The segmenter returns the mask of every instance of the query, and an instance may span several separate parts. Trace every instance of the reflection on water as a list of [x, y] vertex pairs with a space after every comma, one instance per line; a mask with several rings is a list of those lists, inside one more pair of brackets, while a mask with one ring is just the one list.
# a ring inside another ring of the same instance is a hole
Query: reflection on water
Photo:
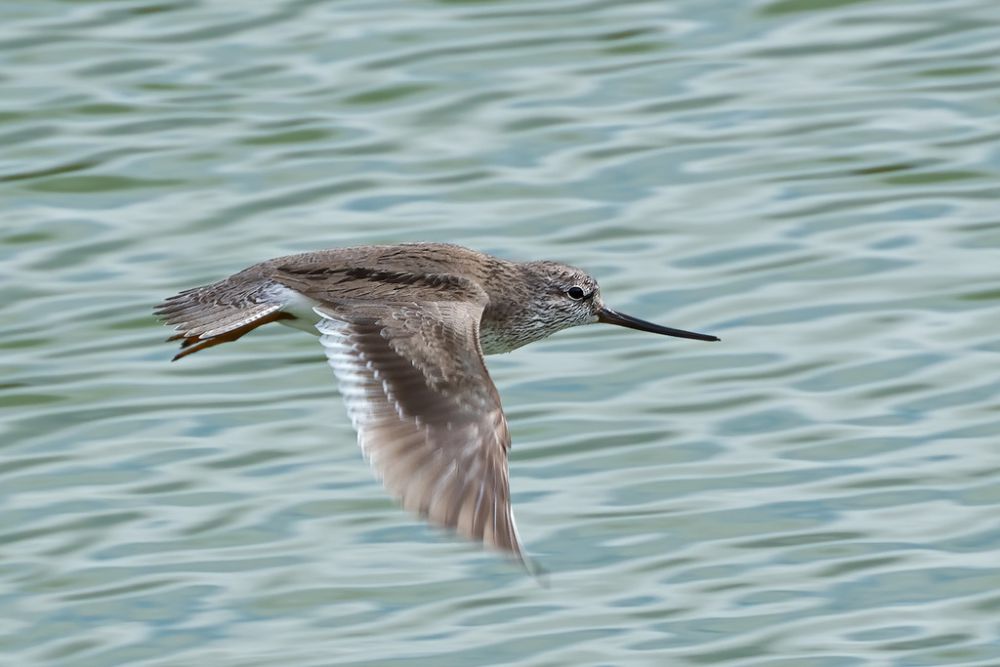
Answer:
[[[0, 502], [0, 648], [18, 665], [645, 664], [796, 666], [999, 664], [1000, 426], [997, 159], [998, 10], [989, 2], [778, 0], [754, 3], [432, 2], [49, 2], [13, 3], [3, 10], [0, 187], [5, 205], [0, 237], [5, 295]], [[723, 336], [711, 346], [597, 326], [574, 330], [490, 363], [514, 431], [512, 483], [520, 530], [529, 550], [552, 572], [548, 589], [503, 561], [430, 530], [397, 509], [370, 478], [315, 340], [286, 330], [266, 331], [175, 365], [149, 310], [163, 296], [282, 253], [331, 246], [416, 239], [454, 241], [516, 259], [552, 258], [585, 267], [600, 278], [609, 304], [638, 316]]]

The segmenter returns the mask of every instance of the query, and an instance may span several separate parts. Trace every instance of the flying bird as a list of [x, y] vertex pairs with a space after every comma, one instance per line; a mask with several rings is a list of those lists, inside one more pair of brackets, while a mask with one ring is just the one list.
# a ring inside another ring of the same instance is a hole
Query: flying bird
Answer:
[[181, 292], [158, 305], [156, 314], [175, 329], [181, 348], [174, 360], [237, 338], [263, 325], [276, 321], [318, 335], [339, 385], [362, 452], [385, 487], [406, 508], [462, 536], [525, 561], [510, 502], [508, 461], [511, 439], [499, 395], [485, 365], [483, 355], [508, 352], [569, 327], [601, 322], [653, 333], [714, 342], [718, 337], [661, 326], [626, 315], [605, 306], [596, 280], [578, 268], [550, 261], [513, 262], [451, 244], [414, 243], [340, 248], [279, 257], [252, 266], [215, 283]]

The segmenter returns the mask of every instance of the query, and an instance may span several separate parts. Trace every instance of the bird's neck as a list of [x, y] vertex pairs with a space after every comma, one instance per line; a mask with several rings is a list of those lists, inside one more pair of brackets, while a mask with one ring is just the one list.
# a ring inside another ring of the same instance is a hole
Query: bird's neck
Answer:
[[484, 354], [495, 354], [509, 352], [522, 346], [546, 337], [550, 334], [538, 319], [539, 310], [534, 302], [542, 286], [533, 281], [533, 274], [522, 264], [501, 261], [490, 268], [482, 283], [490, 299], [482, 315], [480, 326], [480, 340]]

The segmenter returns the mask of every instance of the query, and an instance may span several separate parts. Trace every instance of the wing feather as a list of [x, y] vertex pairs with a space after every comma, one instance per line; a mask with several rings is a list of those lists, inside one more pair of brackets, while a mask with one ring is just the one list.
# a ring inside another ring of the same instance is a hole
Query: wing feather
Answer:
[[316, 308], [322, 319], [316, 325], [329, 362], [336, 375], [362, 451], [389, 492], [399, 499], [406, 509], [419, 513], [431, 522], [524, 560], [511, 509], [507, 460], [511, 440], [499, 398], [484, 363], [477, 335], [482, 303], [452, 301], [423, 304], [382, 304], [339, 310], [334, 303]]

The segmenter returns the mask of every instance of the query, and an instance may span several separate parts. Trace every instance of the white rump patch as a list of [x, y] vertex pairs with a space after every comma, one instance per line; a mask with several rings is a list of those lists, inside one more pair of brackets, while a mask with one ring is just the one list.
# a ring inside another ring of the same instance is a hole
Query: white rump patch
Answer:
[[314, 335], [319, 335], [315, 327], [322, 318], [316, 313], [315, 309], [321, 303], [297, 291], [280, 284], [275, 283], [267, 290], [268, 297], [281, 304], [281, 311], [292, 315], [297, 319], [291, 320], [278, 320], [283, 325], [305, 331]]

